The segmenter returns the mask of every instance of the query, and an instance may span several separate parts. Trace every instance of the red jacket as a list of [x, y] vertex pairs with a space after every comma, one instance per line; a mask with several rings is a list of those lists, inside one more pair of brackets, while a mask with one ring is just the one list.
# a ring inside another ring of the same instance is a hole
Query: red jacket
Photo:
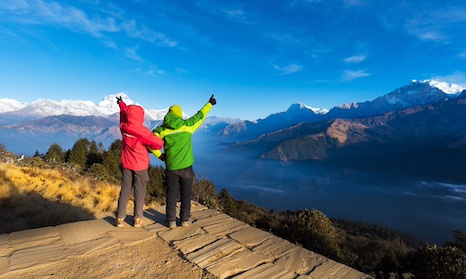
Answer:
[[122, 167], [130, 170], [139, 171], [148, 169], [150, 160], [149, 159], [149, 153], [148, 148], [153, 149], [161, 149], [163, 145], [163, 140], [155, 136], [150, 130], [143, 126], [144, 118], [144, 111], [141, 106], [133, 105], [128, 106], [122, 101], [119, 102], [120, 112], [120, 128], [122, 135]]

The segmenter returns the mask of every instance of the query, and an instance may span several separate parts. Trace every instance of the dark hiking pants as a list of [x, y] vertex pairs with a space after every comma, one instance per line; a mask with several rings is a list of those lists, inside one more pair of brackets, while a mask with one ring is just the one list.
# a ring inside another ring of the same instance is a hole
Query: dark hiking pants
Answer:
[[126, 218], [126, 209], [131, 193], [132, 188], [134, 188], [134, 218], [143, 218], [143, 207], [147, 189], [146, 188], [148, 181], [149, 181], [148, 170], [136, 171], [131, 170], [122, 168], [122, 173], [121, 188], [120, 195], [118, 201], [117, 218]]
[[191, 205], [190, 203], [192, 192], [192, 187], [194, 180], [194, 174], [192, 166], [187, 168], [179, 170], [166, 170], [166, 217], [169, 222], [172, 222], [176, 220], [176, 205], [177, 201], [178, 193], [180, 193], [181, 204], [180, 213], [180, 221], [188, 221], [190, 216], [190, 209]]

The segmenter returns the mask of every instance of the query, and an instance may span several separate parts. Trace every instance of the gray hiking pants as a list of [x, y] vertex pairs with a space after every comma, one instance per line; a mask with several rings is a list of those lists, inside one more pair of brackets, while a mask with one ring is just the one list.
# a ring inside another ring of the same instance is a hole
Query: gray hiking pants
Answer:
[[180, 193], [181, 204], [180, 213], [180, 217], [181, 221], [188, 221], [190, 216], [190, 210], [191, 206], [190, 202], [192, 193], [192, 187], [194, 180], [194, 174], [192, 166], [187, 168], [179, 170], [166, 170], [166, 217], [169, 222], [176, 221], [176, 204], [178, 196], [178, 193]]
[[122, 169], [122, 175], [120, 195], [118, 201], [117, 218], [126, 218], [126, 209], [131, 193], [132, 188], [134, 188], [134, 218], [143, 218], [143, 208], [147, 189], [146, 187], [149, 180], [148, 171], [149, 170], [135, 171], [123, 168]]

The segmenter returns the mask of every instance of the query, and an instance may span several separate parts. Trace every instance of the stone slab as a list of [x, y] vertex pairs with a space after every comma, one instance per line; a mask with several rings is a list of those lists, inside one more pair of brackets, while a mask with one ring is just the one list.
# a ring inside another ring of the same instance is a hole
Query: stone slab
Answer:
[[237, 231], [230, 234], [229, 233], [229, 237], [237, 241], [243, 245], [247, 247], [251, 247], [256, 246], [262, 243], [269, 238], [270, 238], [274, 235], [272, 234], [253, 227], [250, 227], [243, 230]]
[[201, 248], [207, 245], [219, 240], [220, 239], [212, 235], [205, 233], [201, 233], [178, 241], [173, 241], [173, 246], [181, 251], [181, 253], [185, 255]]
[[0, 276], [8, 272], [9, 270], [9, 263], [10, 261], [8, 257], [0, 257]]
[[207, 207], [203, 205], [196, 202], [191, 202], [191, 213], [194, 212], [196, 212], [205, 210], [209, 209]]
[[242, 222], [235, 219], [231, 219], [233, 220], [228, 220], [221, 222], [205, 226], [202, 228], [205, 230], [210, 234], [212, 234], [218, 236], [225, 236], [231, 233], [249, 228], [250, 226]]
[[206, 232], [199, 227], [193, 224], [189, 225], [191, 226], [185, 227], [178, 227], [164, 231], [158, 232], [158, 236], [167, 242], [170, 242], [187, 238], [200, 233]]
[[224, 238], [210, 244], [196, 251], [186, 255], [186, 259], [198, 265], [199, 267], [204, 268], [211, 263], [234, 252], [238, 251], [243, 248], [240, 244], [235, 241], [230, 239]]
[[225, 214], [220, 213], [220, 214], [210, 216], [210, 217], [194, 220], [193, 223], [194, 224], [198, 226], [201, 227], [218, 223], [226, 221], [233, 220], [233, 218]]
[[93, 252], [113, 248], [117, 245], [120, 244], [118, 240], [112, 237], [103, 237], [105, 238], [96, 239], [67, 246], [66, 255], [69, 256], [80, 256], [93, 253]]
[[51, 244], [49, 245], [32, 247], [16, 251], [10, 256], [10, 262], [9, 267], [10, 271], [20, 270], [32, 267], [54, 263], [66, 259], [65, 248], [64, 246], [57, 244]]
[[254, 252], [261, 253], [272, 257], [274, 260], [294, 251], [294, 250], [298, 248], [297, 246], [284, 239], [275, 236], [271, 236], [273, 237], [267, 239], [259, 245], [255, 247], [251, 248]]
[[20, 250], [26, 248], [30, 248], [36, 246], [40, 246], [55, 243], [58, 241], [62, 241], [61, 235], [59, 231], [56, 227], [45, 227], [43, 228], [32, 229], [28, 230], [15, 232], [10, 233], [9, 236], [11, 247], [14, 251]]
[[109, 231], [115, 230], [115, 227], [103, 220], [93, 220], [89, 221], [84, 221], [69, 223], [57, 226], [60, 233], [64, 242], [68, 245], [84, 242], [94, 239], [100, 238], [102, 234], [103, 234]]
[[337, 278], [341, 278], [339, 277], [335, 277], [340, 271], [344, 266], [344, 265], [332, 260], [328, 260], [317, 266], [309, 275], [310, 275], [314, 278], [324, 278], [322, 277], [329, 278], [333, 278], [331, 279]]
[[11, 247], [10, 244], [10, 239], [8, 234], [2, 234], [4, 235], [0, 235], [0, 257], [8, 256], [13, 252]]
[[271, 259], [264, 255], [252, 252], [248, 250], [244, 250], [230, 256], [222, 258], [206, 267], [206, 270], [212, 274], [222, 279], [230, 277], [239, 273], [245, 271], [252, 269], [257, 266], [264, 263], [271, 262]]
[[279, 265], [288, 270], [302, 275], [309, 274], [316, 266], [320, 265], [324, 262], [329, 260], [329, 259], [320, 255], [310, 251], [299, 246], [298, 248], [289, 253], [282, 256], [274, 263]]
[[220, 212], [212, 209], [206, 209], [206, 210], [191, 212], [191, 218], [194, 220], [198, 220], [211, 217], [217, 215], [221, 214]]
[[158, 234], [160, 232], [166, 231], [170, 229], [165, 225], [160, 223], [155, 223], [145, 226], [143, 228], [152, 233]]
[[105, 233], [111, 231], [119, 229], [113, 225], [115, 224], [112, 224], [103, 219], [96, 219], [94, 220], [89, 220], [84, 222], [86, 222], [91, 226], [96, 233], [96, 234], [100, 235], [105, 234]]
[[108, 232], [108, 235], [118, 240], [126, 245], [135, 244], [139, 243], [145, 240], [155, 237], [155, 234], [143, 229], [139, 228], [122, 228]]
[[[238, 275], [231, 277], [233, 279], [244, 279], [257, 278], [278, 279], [292, 279], [296, 277], [294, 274], [286, 270], [279, 266], [275, 265], [271, 263], [267, 263], [256, 267]], [[328, 278], [326, 277], [319, 277], [322, 278]]]

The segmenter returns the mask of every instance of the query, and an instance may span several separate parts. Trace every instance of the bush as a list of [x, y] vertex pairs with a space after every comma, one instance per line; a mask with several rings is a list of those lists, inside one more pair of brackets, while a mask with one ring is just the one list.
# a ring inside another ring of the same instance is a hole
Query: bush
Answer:
[[297, 242], [304, 246], [306, 248], [331, 257], [338, 259], [341, 257], [340, 243], [339, 242], [337, 232], [330, 219], [324, 214], [317, 210], [313, 209], [311, 210], [297, 210], [294, 214], [290, 215], [286, 223], [286, 229], [292, 241]]
[[417, 276], [414, 278], [435, 279], [451, 279], [466, 278], [466, 253], [455, 247], [441, 247], [434, 245], [430, 245], [408, 254], [406, 261], [406, 265], [405, 269]]

